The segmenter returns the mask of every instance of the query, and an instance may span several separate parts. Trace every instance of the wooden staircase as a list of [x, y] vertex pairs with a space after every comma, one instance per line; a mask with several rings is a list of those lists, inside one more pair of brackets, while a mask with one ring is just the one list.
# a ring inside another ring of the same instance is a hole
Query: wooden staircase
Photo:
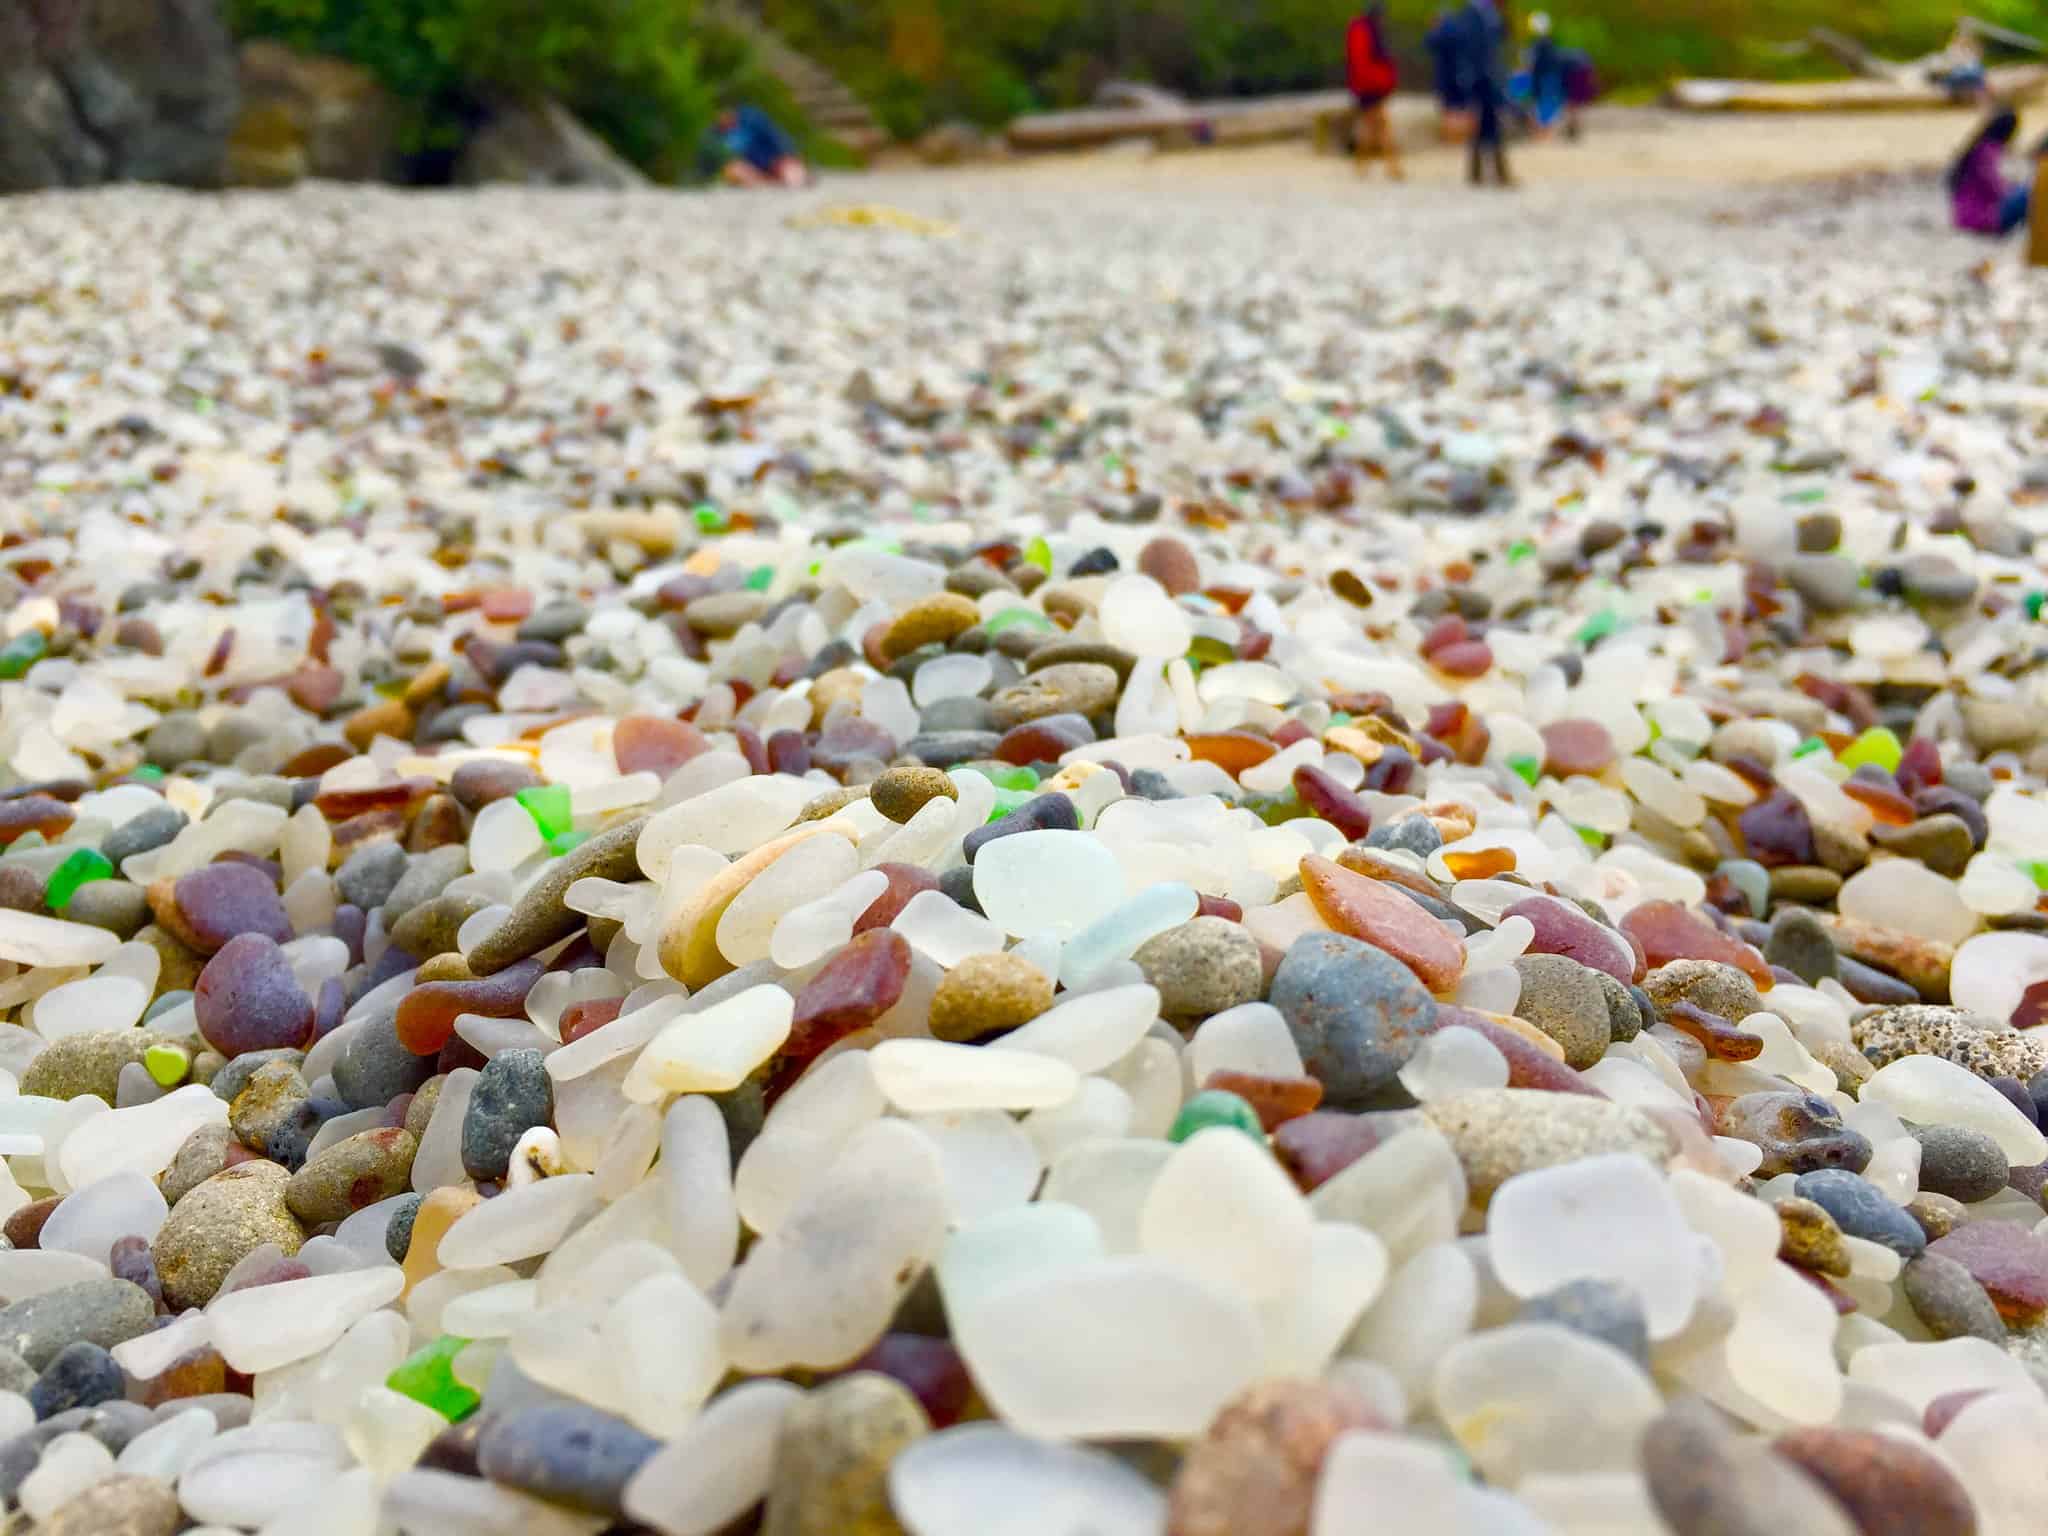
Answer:
[[712, 0], [705, 14], [747, 38], [761, 64], [789, 90], [798, 107], [813, 126], [864, 159], [886, 146], [890, 138], [865, 105], [841, 81], [810, 57], [787, 45], [763, 17], [756, 0]]

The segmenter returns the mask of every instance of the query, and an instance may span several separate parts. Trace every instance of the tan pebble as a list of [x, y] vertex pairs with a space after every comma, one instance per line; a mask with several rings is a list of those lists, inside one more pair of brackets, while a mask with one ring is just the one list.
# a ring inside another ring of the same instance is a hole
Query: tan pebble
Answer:
[[806, 804], [796, 819], [795, 826], [822, 820], [834, 815], [849, 805], [869, 796], [870, 786], [863, 785], [837, 788], [824, 792]]
[[841, 667], [827, 672], [815, 680], [808, 696], [812, 707], [811, 729], [822, 728], [829, 710], [837, 703], [857, 704], [868, 680], [850, 667]]
[[402, 740], [410, 738], [414, 725], [414, 711], [401, 699], [388, 699], [365, 707], [349, 717], [342, 726], [344, 736], [359, 752], [366, 751], [377, 736], [382, 735]]
[[1847, 1276], [1850, 1271], [1850, 1261], [1841, 1230], [1831, 1215], [1814, 1201], [1795, 1196], [1780, 1200], [1775, 1207], [1781, 1229], [1780, 1257], [1802, 1268], [1836, 1276]]
[[441, 981], [467, 981], [475, 979], [465, 958], [458, 952], [451, 951], [430, 957], [421, 963], [417, 970], [415, 978], [416, 984]]
[[954, 592], [941, 591], [917, 601], [897, 615], [882, 635], [880, 645], [884, 657], [892, 661], [927, 644], [947, 642], [979, 621], [979, 607], [973, 599]]
[[1385, 1427], [1367, 1403], [1338, 1387], [1302, 1381], [1273, 1380], [1251, 1387], [1224, 1405], [1202, 1436], [1190, 1446], [1171, 1485], [1166, 1536], [1302, 1536], [1310, 1527], [1317, 1481], [1329, 1447], [1346, 1432], [1381, 1430]]
[[900, 824], [908, 822], [933, 798], [957, 799], [957, 789], [947, 774], [940, 769], [922, 765], [905, 765], [890, 768], [877, 777], [869, 787], [870, 797], [876, 809], [891, 821]]
[[447, 1185], [427, 1193], [417, 1209], [403, 1266], [405, 1281], [401, 1301], [416, 1285], [442, 1269], [437, 1253], [442, 1239], [457, 1219], [480, 1202], [481, 1197], [474, 1188], [463, 1185]]
[[401, 696], [402, 701], [408, 706], [416, 709], [434, 698], [444, 687], [452, 675], [452, 669], [446, 661], [434, 661], [423, 668], [409, 680]]
[[929, 1008], [929, 1025], [934, 1036], [942, 1040], [965, 1041], [1023, 1025], [1052, 1006], [1053, 984], [1036, 966], [1011, 953], [970, 955], [948, 972], [933, 994]]
[[1368, 766], [1377, 762], [1384, 754], [1386, 746], [1352, 725], [1330, 727], [1324, 732], [1323, 741], [1326, 749], [1347, 753]]

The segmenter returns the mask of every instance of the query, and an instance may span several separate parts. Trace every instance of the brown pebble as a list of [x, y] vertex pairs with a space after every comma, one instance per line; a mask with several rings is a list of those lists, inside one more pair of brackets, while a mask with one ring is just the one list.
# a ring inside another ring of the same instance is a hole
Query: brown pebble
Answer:
[[1974, 1536], [1978, 1528], [1973, 1503], [1957, 1479], [1940, 1460], [1898, 1436], [1858, 1429], [1816, 1427], [1793, 1430], [1775, 1440], [1774, 1449], [1821, 1484], [1850, 1515], [1862, 1536]]
[[893, 661], [927, 644], [949, 642], [957, 635], [979, 622], [979, 607], [973, 599], [954, 592], [942, 591], [916, 601], [890, 621], [881, 638], [880, 647], [885, 659]]
[[1847, 1276], [1850, 1272], [1851, 1264], [1841, 1230], [1831, 1215], [1814, 1201], [1794, 1196], [1779, 1201], [1775, 1207], [1781, 1229], [1780, 1257], [1802, 1268], [1836, 1276]]
[[11, 1213], [0, 1229], [13, 1249], [32, 1249], [37, 1248], [40, 1230], [65, 1197], [54, 1195], [30, 1202]]
[[952, 1041], [966, 1041], [1019, 1027], [1052, 1006], [1053, 984], [1035, 965], [1011, 953], [994, 953], [968, 956], [947, 973], [934, 992], [929, 1007], [930, 1030], [937, 1039]]
[[1227, 1403], [1185, 1454], [1169, 1493], [1167, 1536], [1302, 1536], [1309, 1529], [1322, 1462], [1333, 1442], [1348, 1431], [1385, 1429], [1377, 1414], [1361, 1398], [1331, 1385], [1274, 1379], [1249, 1388]]
[[349, 717], [342, 725], [343, 735], [360, 752], [366, 752], [377, 736], [382, 735], [401, 740], [409, 739], [414, 726], [414, 711], [401, 699], [386, 699], [365, 707]]
[[1158, 582], [1170, 595], [1177, 597], [1197, 590], [1200, 583], [1199, 560], [1183, 541], [1170, 535], [1160, 535], [1147, 542], [1137, 557], [1137, 570]]
[[871, 800], [877, 810], [891, 821], [900, 824], [909, 822], [915, 814], [934, 798], [957, 799], [957, 789], [950, 777], [940, 769], [927, 766], [904, 765], [887, 769], [868, 787]]

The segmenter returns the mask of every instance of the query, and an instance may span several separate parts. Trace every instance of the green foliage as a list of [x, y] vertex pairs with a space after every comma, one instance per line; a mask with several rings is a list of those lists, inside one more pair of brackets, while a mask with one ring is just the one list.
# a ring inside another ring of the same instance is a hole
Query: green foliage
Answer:
[[411, 115], [408, 149], [418, 152], [451, 148], [487, 102], [499, 97], [550, 96], [560, 100], [631, 161], [658, 176], [673, 178], [694, 171], [698, 149], [724, 94], [741, 87], [756, 99], [773, 97], [742, 42], [697, 22], [687, 0], [230, 0], [232, 21], [240, 35], [273, 37], [300, 49], [342, 57], [362, 66], [402, 100]]
[[[767, 18], [790, 42], [832, 67], [900, 138], [953, 117], [995, 124], [1017, 111], [1083, 104], [1108, 77], [1143, 79], [1194, 97], [1327, 88], [1342, 81], [1342, 33], [1359, 0], [763, 0]], [[1840, 73], [1825, 54], [1786, 50], [1815, 26], [1830, 26], [1886, 57], [1908, 58], [1941, 47], [1961, 10], [2048, 40], [2048, 0], [1844, 0], [1607, 0], [1515, 0], [1504, 7], [1519, 18], [1540, 7], [1552, 12], [1561, 41], [1591, 52], [1604, 81], [1634, 95], [1656, 89], [1679, 75], [1804, 76]], [[1423, 34], [1448, 0], [1389, 0], [1389, 38], [1410, 84], [1429, 81]]]

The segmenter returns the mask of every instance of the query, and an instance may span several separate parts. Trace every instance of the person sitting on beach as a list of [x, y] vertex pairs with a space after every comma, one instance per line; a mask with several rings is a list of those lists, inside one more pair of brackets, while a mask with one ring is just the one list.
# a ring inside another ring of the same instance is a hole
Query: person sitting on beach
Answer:
[[808, 184], [812, 174], [787, 133], [763, 111], [749, 103], [725, 109], [716, 121], [715, 134], [727, 158], [721, 171], [722, 179], [731, 185], [745, 187], [802, 187]]
[[1944, 50], [1934, 57], [1930, 71], [1932, 79], [1946, 91], [1953, 102], [1962, 103], [1980, 101], [1989, 93], [1981, 41], [1965, 25], [1959, 24]]
[[2010, 107], [2002, 107], [1988, 118], [1950, 166], [1946, 179], [1955, 227], [1961, 230], [2002, 238], [2027, 221], [2030, 192], [2026, 186], [2006, 183], [2002, 166], [2003, 157], [2017, 130], [2018, 118]]
[[1362, 175], [1373, 153], [1385, 158], [1390, 179], [1399, 180], [1404, 177], [1386, 103], [1397, 83], [1397, 71], [1384, 42], [1384, 0], [1375, 0], [1351, 20], [1346, 31], [1346, 80], [1358, 109], [1354, 137], [1355, 163]]

